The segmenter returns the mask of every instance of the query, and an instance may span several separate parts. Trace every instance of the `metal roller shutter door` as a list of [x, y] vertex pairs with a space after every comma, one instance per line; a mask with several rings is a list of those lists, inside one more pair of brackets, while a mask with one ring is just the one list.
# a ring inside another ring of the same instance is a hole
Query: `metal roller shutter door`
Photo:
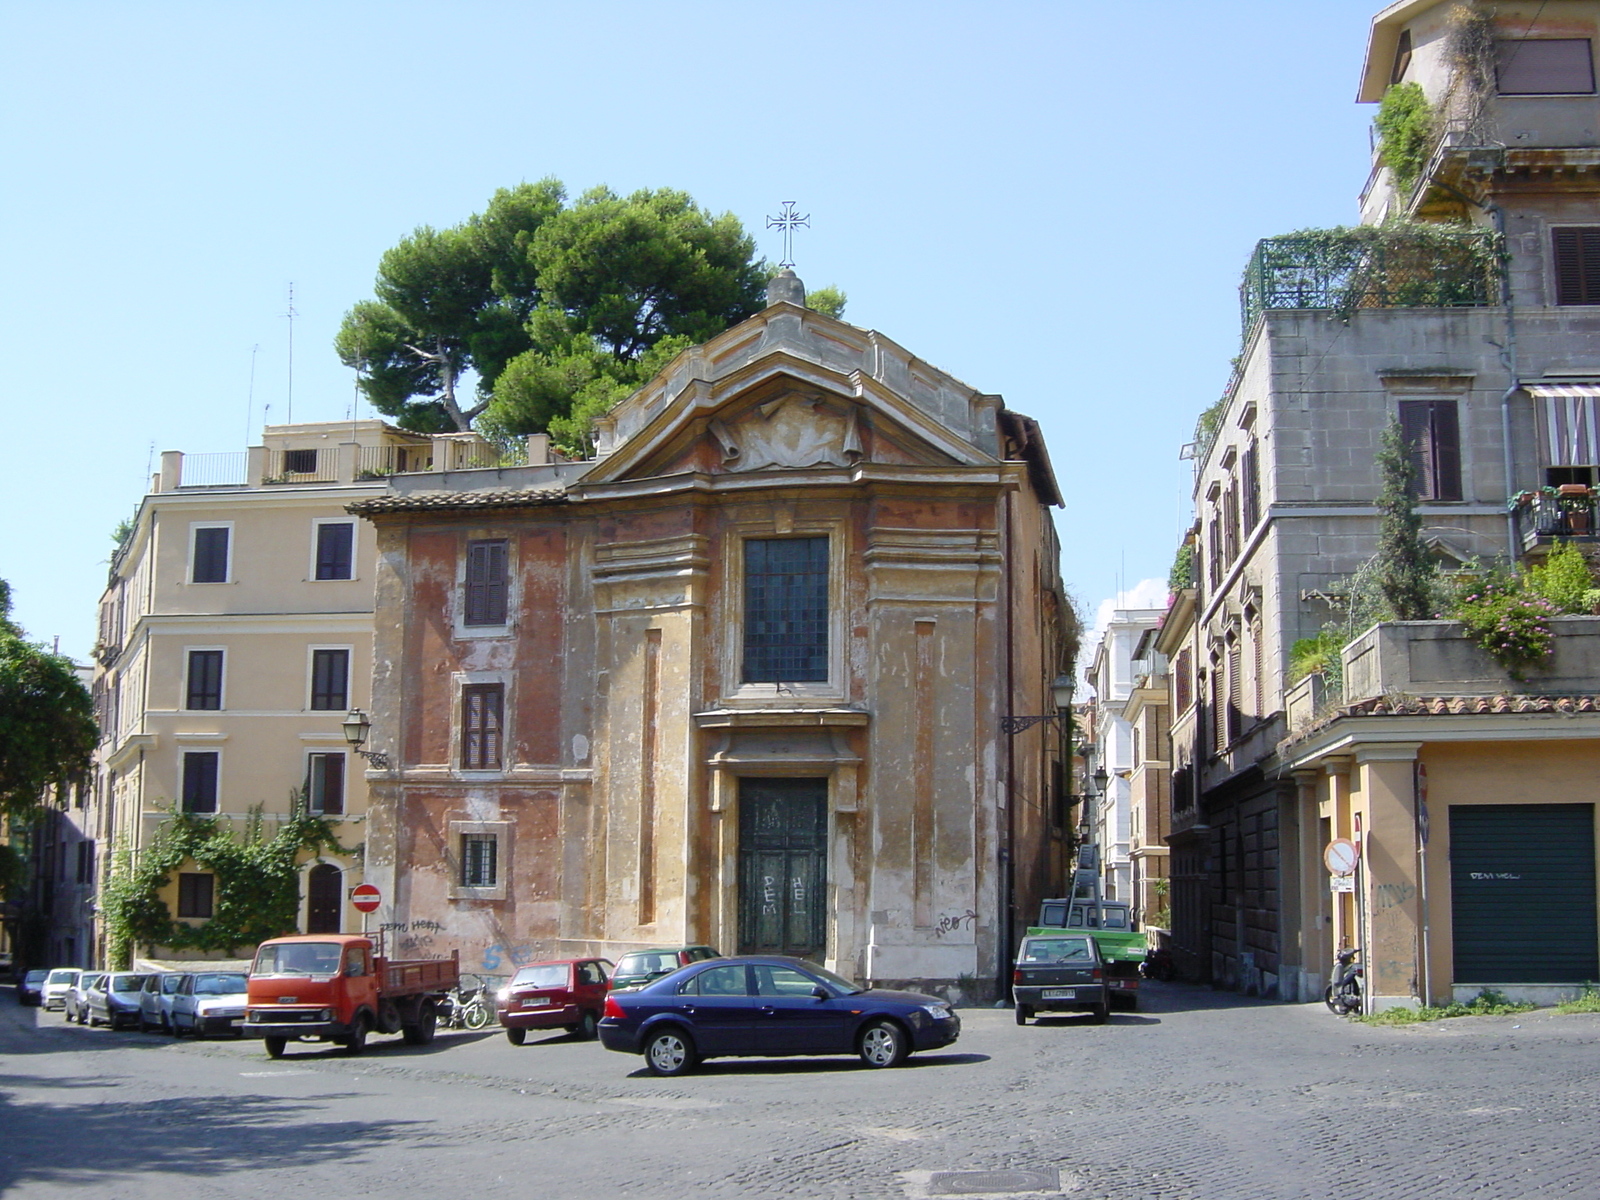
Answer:
[[1600, 953], [1598, 946], [1593, 804], [1522, 805], [1451, 806], [1450, 817], [1454, 974], [1455, 983], [1579, 983], [1600, 978]]

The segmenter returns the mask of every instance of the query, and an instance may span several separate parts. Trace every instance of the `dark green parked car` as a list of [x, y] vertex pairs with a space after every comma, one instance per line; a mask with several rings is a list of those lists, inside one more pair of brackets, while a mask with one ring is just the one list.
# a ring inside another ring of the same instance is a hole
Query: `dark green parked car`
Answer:
[[1033, 1016], [1046, 1012], [1090, 1012], [1096, 1023], [1105, 1023], [1109, 1018], [1110, 998], [1103, 961], [1096, 940], [1083, 934], [1028, 935], [1022, 942], [1013, 973], [1013, 995], [1016, 1023], [1023, 1026]]
[[613, 991], [642, 985], [692, 963], [722, 956], [714, 948], [702, 945], [654, 948], [625, 953], [618, 961], [611, 975], [610, 986]]

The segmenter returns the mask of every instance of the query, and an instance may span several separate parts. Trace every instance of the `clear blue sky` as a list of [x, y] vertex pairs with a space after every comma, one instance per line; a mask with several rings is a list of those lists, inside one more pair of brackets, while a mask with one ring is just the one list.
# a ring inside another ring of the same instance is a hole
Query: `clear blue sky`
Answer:
[[354, 389], [330, 344], [345, 309], [368, 296], [379, 255], [418, 224], [453, 225], [481, 208], [496, 188], [553, 174], [576, 193], [590, 186], [683, 188], [714, 212], [733, 211], [774, 261], [782, 245], [763, 223], [788, 198], [812, 218], [794, 245], [801, 278], [848, 292], [847, 316], [1042, 423], [1068, 503], [1059, 516], [1065, 576], [1087, 615], [1121, 584], [1165, 575], [1189, 513], [1188, 466], [1176, 458], [1200, 411], [1219, 395], [1238, 345], [1237, 279], [1255, 239], [1307, 226], [1351, 223], [1369, 164], [1369, 107], [1353, 103], [1369, 23], [1381, 0], [913, 3], [672, 3], [155, 2], [10, 5], [0, 27], [0, 325], [9, 354], [1, 394], [11, 444], [0, 480], [0, 567], [29, 636], [82, 658], [91, 649], [113, 526], [135, 509], [159, 450], [237, 451], [289, 414], [288, 286], [294, 285], [293, 419], [347, 418]]

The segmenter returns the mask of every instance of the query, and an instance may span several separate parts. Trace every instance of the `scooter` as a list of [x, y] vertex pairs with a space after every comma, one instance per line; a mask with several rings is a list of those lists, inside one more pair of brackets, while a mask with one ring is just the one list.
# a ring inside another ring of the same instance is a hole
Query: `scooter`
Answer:
[[1354, 959], [1360, 954], [1359, 948], [1352, 947], [1337, 951], [1332, 981], [1325, 990], [1324, 998], [1328, 1009], [1339, 1016], [1362, 1012], [1362, 1000], [1364, 968], [1354, 963]]

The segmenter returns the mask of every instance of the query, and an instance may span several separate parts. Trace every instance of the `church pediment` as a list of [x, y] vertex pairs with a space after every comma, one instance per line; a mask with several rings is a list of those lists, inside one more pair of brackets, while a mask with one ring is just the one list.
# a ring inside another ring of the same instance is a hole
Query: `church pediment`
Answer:
[[707, 427], [719, 450], [722, 470], [732, 473], [778, 468], [800, 469], [821, 466], [852, 467], [865, 457], [858, 407], [848, 402], [840, 406], [830, 404], [820, 396], [791, 393], [754, 406], [735, 419], [712, 418]]

